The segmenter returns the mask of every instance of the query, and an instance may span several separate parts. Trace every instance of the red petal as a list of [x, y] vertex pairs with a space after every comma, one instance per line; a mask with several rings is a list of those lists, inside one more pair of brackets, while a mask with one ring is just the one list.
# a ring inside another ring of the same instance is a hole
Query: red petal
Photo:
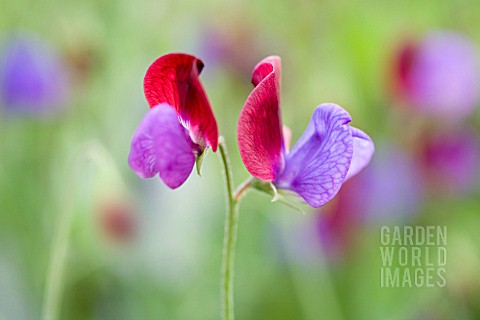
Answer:
[[148, 68], [144, 80], [144, 92], [147, 100], [151, 108], [161, 103], [167, 103], [174, 107], [181, 120], [188, 129], [192, 140], [203, 148], [210, 145], [215, 152], [218, 144], [218, 130], [216, 121], [211, 107], [199, 77], [204, 65], [201, 60], [191, 55], [178, 53], [172, 53], [160, 57]]
[[276, 56], [264, 58], [254, 69], [252, 77], [252, 83], [256, 86], [248, 97], [240, 115], [237, 131], [240, 154], [247, 169], [252, 175], [259, 179], [266, 181], [274, 181], [278, 173], [283, 167], [284, 162], [282, 149], [283, 143], [282, 128], [280, 116], [279, 96], [280, 90], [280, 58]]

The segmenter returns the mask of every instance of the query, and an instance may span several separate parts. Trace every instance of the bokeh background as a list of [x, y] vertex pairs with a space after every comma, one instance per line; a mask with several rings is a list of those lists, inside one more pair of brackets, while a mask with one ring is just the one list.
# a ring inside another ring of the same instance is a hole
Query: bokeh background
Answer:
[[[479, 102], [474, 100], [459, 117], [460, 102], [448, 105], [440, 117], [434, 105], [424, 109], [420, 100], [409, 97], [409, 85], [399, 85], [413, 68], [409, 48], [418, 48], [432, 34], [454, 33], [475, 50], [480, 43], [480, 4], [476, 0], [440, 1], [128, 1], [84, 0], [16, 1], [0, 0], [0, 102], [0, 320], [40, 319], [48, 271], [53, 256], [66, 249], [64, 275], [52, 273], [62, 285], [60, 319], [218, 319], [220, 307], [220, 271], [225, 204], [220, 162], [216, 154], [207, 154], [201, 178], [194, 173], [180, 189], [170, 191], [159, 179], [141, 180], [128, 167], [127, 160], [132, 133], [148, 109], [141, 84], [147, 67], [160, 55], [171, 52], [190, 52], [205, 61], [202, 79], [230, 153], [237, 185], [249, 176], [240, 159], [236, 139], [236, 120], [251, 89], [250, 74], [254, 65], [266, 55], [276, 54], [282, 57], [282, 118], [292, 130], [294, 143], [306, 127], [316, 105], [333, 101], [351, 112], [354, 126], [364, 129], [376, 143], [376, 153], [370, 167], [344, 185], [335, 199], [324, 208], [299, 212], [252, 191], [241, 204], [235, 283], [237, 319], [480, 319], [480, 269]], [[380, 225], [447, 225], [448, 233], [446, 287], [381, 288], [380, 283]], [[477, 96], [475, 81], [471, 79], [455, 94]], [[446, 78], [459, 69], [478, 71], [473, 64], [462, 67], [454, 57]], [[59, 236], [60, 247], [53, 245], [64, 220], [72, 224], [68, 233]], [[452, 89], [441, 81], [435, 92]]]

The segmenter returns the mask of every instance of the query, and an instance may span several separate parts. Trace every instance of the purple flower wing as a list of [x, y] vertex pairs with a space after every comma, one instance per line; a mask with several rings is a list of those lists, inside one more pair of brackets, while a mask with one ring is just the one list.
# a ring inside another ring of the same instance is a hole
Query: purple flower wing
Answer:
[[158, 173], [160, 177], [168, 187], [174, 189], [183, 184], [190, 174], [193, 168], [195, 161], [195, 157], [192, 146], [193, 144], [187, 133], [185, 128], [181, 125], [174, 108], [167, 104], [161, 104], [149, 110], [137, 129], [132, 139], [131, 148], [128, 160], [130, 166], [135, 173], [142, 178], [150, 178], [154, 176]]
[[351, 127], [347, 124], [351, 121], [350, 115], [340, 106], [333, 104], [322, 104], [315, 110], [310, 123], [305, 132], [291, 151], [287, 156], [284, 170], [275, 182], [279, 188], [295, 191], [310, 205], [314, 207], [320, 207], [332, 199], [339, 190], [347, 174], [353, 154], [353, 143]]
[[373, 142], [369, 136], [365, 133], [359, 129], [352, 127], [351, 126], [351, 130], [353, 139], [353, 154], [352, 159], [345, 181], [349, 179], [358, 173], [367, 166], [371, 159], [373, 155], [375, 150]]

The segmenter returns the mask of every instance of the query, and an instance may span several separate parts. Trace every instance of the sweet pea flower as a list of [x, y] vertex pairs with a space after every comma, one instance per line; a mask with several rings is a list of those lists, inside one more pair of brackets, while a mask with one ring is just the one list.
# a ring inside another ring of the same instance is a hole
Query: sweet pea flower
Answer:
[[259, 62], [253, 70], [252, 82], [255, 87], [249, 96], [241, 112], [237, 129], [240, 154], [243, 162], [250, 173], [259, 180], [272, 183], [275, 188], [292, 191], [299, 195], [310, 205], [314, 207], [319, 207], [325, 204], [335, 196], [344, 182], [364, 168], [369, 162], [374, 152], [374, 145], [369, 136], [360, 130], [349, 126], [351, 119], [350, 115], [340, 106], [330, 103], [319, 105], [315, 110], [307, 129], [291, 151], [288, 151], [289, 134], [283, 131], [280, 115], [281, 62], [279, 56], [270, 56]]
[[429, 34], [419, 41], [406, 42], [399, 52], [396, 59], [394, 74], [397, 92], [410, 106], [429, 115], [444, 119], [462, 119], [472, 113], [480, 98], [480, 73], [477, 49], [467, 37], [453, 32], [439, 31]]
[[133, 171], [142, 178], [150, 178], [158, 174], [167, 186], [174, 189], [183, 184], [190, 174], [197, 159], [203, 155], [206, 148], [211, 147], [215, 153], [218, 145], [218, 132], [216, 120], [205, 92], [199, 78], [204, 65], [201, 60], [191, 55], [179, 53], [163, 55], [155, 61], [147, 70], [144, 80], [144, 92], [148, 103], [151, 108], [138, 127], [133, 137], [128, 162]]
[[27, 33], [17, 32], [8, 36], [2, 47], [0, 55], [0, 105], [7, 114], [20, 114], [38, 116], [54, 113], [63, 107], [69, 93], [69, 77], [66, 66], [55, 47], [40, 37]]

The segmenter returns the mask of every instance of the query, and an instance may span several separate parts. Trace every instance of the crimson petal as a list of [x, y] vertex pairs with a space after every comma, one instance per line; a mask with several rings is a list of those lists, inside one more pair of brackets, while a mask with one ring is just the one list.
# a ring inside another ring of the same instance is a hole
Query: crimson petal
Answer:
[[191, 55], [178, 53], [172, 53], [160, 57], [148, 68], [144, 80], [144, 92], [147, 100], [151, 108], [161, 103], [167, 103], [173, 106], [184, 125], [189, 131], [193, 142], [201, 146], [202, 149], [210, 145], [215, 152], [218, 145], [218, 130], [216, 121], [211, 107], [199, 77], [204, 65], [201, 60]]
[[158, 173], [161, 179], [172, 189], [176, 188], [183, 184], [190, 174], [193, 168], [195, 161], [195, 146], [192, 142], [185, 129], [179, 122], [176, 114], [173, 108], [166, 104], [161, 104], [149, 110], [137, 129], [133, 137], [128, 162], [133, 171], [142, 178], [150, 178], [154, 176]]
[[248, 171], [257, 178], [264, 181], [274, 181], [279, 171], [282, 170], [284, 164], [282, 127], [281, 122], [279, 100], [281, 75], [280, 74], [280, 58], [276, 56], [270, 56], [259, 62], [254, 69], [252, 76], [252, 82], [255, 87], [249, 96], [240, 114], [237, 130], [239, 148], [241, 157]]

